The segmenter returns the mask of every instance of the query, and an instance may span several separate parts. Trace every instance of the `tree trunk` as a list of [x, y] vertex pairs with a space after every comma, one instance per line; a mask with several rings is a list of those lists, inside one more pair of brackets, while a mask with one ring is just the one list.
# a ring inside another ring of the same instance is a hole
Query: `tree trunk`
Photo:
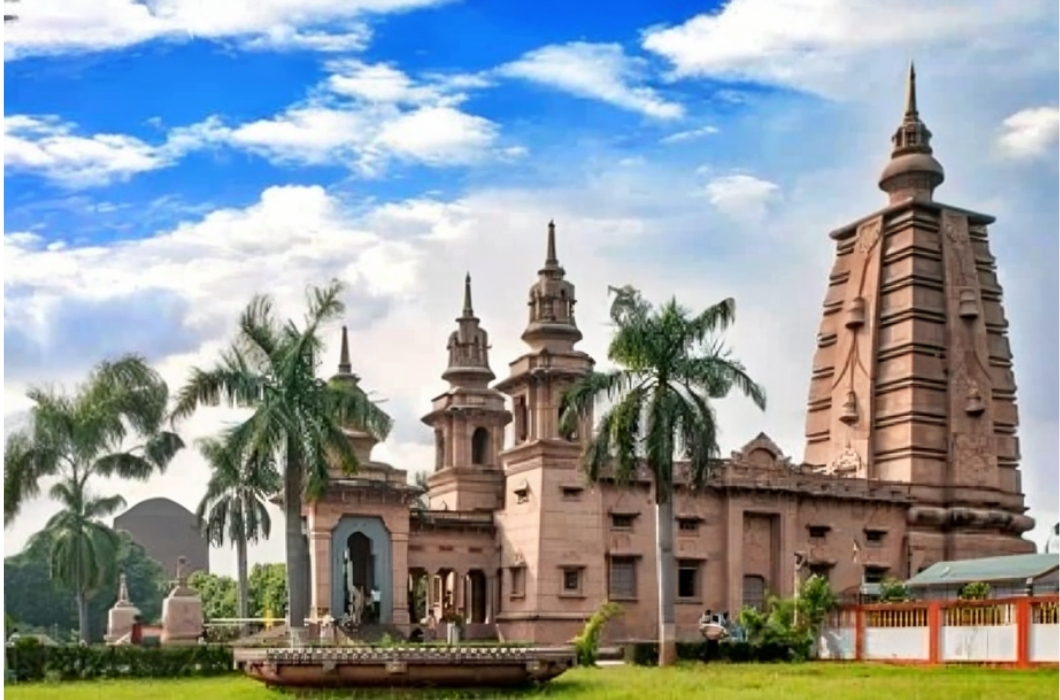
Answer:
[[308, 616], [308, 604], [306, 593], [308, 588], [307, 571], [304, 565], [307, 554], [305, 541], [302, 535], [302, 483], [300, 467], [293, 449], [288, 445], [284, 479], [284, 502], [288, 604], [287, 619], [289, 643], [293, 647], [305, 646], [305, 621]]
[[677, 660], [675, 612], [675, 589], [674, 574], [676, 569], [673, 551], [673, 499], [671, 494], [667, 494], [662, 498], [656, 497], [657, 574], [659, 614], [659, 666], [673, 665]]
[[87, 597], [84, 591], [78, 590], [75, 597], [78, 615], [79, 638], [82, 643], [87, 644], [90, 642], [89, 635], [90, 635], [89, 624], [89, 609]]
[[[237, 601], [238, 617], [244, 620], [248, 617], [248, 577], [247, 544], [245, 536], [241, 534], [236, 541], [237, 567]], [[245, 636], [249, 630], [246, 622], [239, 622], [240, 636]]]

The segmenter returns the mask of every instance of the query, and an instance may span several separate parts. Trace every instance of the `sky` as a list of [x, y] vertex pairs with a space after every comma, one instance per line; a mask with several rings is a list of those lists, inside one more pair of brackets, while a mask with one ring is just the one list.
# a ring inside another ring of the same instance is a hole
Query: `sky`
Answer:
[[[876, 184], [901, 117], [907, 63], [916, 59], [920, 110], [948, 176], [936, 199], [999, 217], [990, 230], [1010, 326], [1019, 392], [1023, 484], [1039, 544], [1060, 516], [1058, 433], [1058, 9], [1054, 0], [890, 0], [761, 0], [576, 3], [551, 0], [226, 0], [34, 0], [20, 3], [21, 21], [4, 28], [4, 353], [5, 432], [25, 421], [29, 385], [74, 386], [96, 362], [128, 351], [145, 355], [176, 388], [192, 366], [209, 366], [232, 337], [236, 315], [255, 292], [274, 294], [281, 314], [298, 316], [307, 286], [343, 279], [354, 368], [397, 421], [392, 435], [374, 456], [412, 473], [433, 467], [432, 434], [419, 420], [444, 387], [445, 342], [460, 311], [464, 273], [473, 278], [475, 310], [493, 339], [492, 366], [499, 377], [520, 353], [526, 294], [544, 258], [547, 223], [556, 221], [559, 256], [577, 290], [584, 351], [605, 360], [607, 285], [635, 285], [656, 301], [674, 296], [691, 309], [735, 297], [738, 320], [726, 339], [770, 398], [764, 414], [742, 399], [718, 405], [724, 454], [765, 431], [793, 458], [801, 461], [811, 359], [834, 247], [827, 232], [886, 204]], [[123, 494], [129, 504], [164, 495], [194, 509], [209, 473], [193, 448], [148, 483], [100, 483], [99, 492]], [[30, 504], [5, 535], [5, 555], [14, 554], [54, 510], [43, 498]], [[239, 417], [223, 408], [200, 411], [182, 430], [189, 444]], [[251, 563], [283, 560], [282, 536], [251, 550]], [[228, 548], [212, 551], [212, 569], [232, 574], [235, 554]], [[337, 363], [339, 328], [329, 328], [326, 371]]]

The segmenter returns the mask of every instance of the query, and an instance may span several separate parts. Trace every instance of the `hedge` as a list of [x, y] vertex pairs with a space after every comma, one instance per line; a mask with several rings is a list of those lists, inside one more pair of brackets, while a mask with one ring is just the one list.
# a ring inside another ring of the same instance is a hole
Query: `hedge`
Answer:
[[[754, 644], [744, 641], [727, 641], [722, 643], [704, 640], [693, 642], [677, 642], [677, 653], [679, 660], [708, 662], [753, 663], [769, 663], [797, 661], [805, 658], [805, 651], [789, 645], [773, 642]], [[634, 642], [623, 645], [623, 656], [627, 663], [644, 666], [656, 665], [658, 661], [658, 642]]]
[[88, 680], [114, 678], [166, 678], [221, 675], [235, 672], [231, 647], [203, 645], [181, 647], [95, 646], [43, 646], [34, 638], [21, 640], [6, 648], [6, 667], [9, 679], [19, 682], [31, 682], [47, 680]]

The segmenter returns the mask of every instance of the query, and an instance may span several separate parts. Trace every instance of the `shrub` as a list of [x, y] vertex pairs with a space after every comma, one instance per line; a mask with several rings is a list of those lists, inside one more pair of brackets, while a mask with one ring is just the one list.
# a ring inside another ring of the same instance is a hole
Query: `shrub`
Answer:
[[965, 585], [959, 592], [959, 598], [963, 600], [983, 600], [989, 598], [992, 591], [989, 584], [982, 582], [973, 582]]
[[[805, 658], [802, 648], [776, 641], [753, 643], [746, 641], [729, 641], [721, 642], [710, 640], [691, 642], [678, 642], [677, 647], [678, 659], [684, 661], [746, 663], [766, 663], [789, 662]], [[628, 664], [643, 666], [656, 666], [658, 661], [658, 642], [635, 642], [624, 646], [624, 658]]]
[[605, 602], [591, 616], [580, 634], [573, 639], [576, 652], [578, 665], [585, 666], [594, 666], [598, 657], [599, 645], [599, 638], [603, 627], [608, 621], [622, 612], [621, 606], [612, 602]]
[[906, 585], [902, 582], [893, 578], [886, 578], [880, 585], [878, 600], [883, 603], [892, 603], [905, 602], [911, 599], [910, 593]]
[[12, 670], [17, 681], [68, 680], [90, 680], [112, 678], [166, 678], [221, 675], [234, 671], [232, 649], [221, 646], [200, 645], [183, 647], [165, 647], [147, 648], [135, 646], [42, 646], [35, 640], [25, 639], [6, 649], [7, 667]]

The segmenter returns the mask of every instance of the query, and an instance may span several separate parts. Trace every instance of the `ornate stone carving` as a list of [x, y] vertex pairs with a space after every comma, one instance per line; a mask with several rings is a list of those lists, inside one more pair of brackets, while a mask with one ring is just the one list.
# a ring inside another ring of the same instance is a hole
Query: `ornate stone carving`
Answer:
[[863, 466], [863, 462], [861, 457], [858, 452], [848, 445], [844, 450], [837, 455], [833, 461], [824, 468], [823, 473], [828, 475], [841, 476], [855, 476], [861, 474]]
[[958, 314], [960, 318], [971, 321], [979, 317], [979, 307], [977, 295], [975, 289], [964, 288], [959, 291]]
[[855, 249], [858, 253], [865, 254], [871, 251], [878, 241], [881, 230], [881, 220], [877, 218], [861, 225], [858, 230], [858, 235]]
[[990, 479], [991, 463], [990, 455], [994, 452], [993, 436], [981, 434], [959, 434], [954, 437], [954, 458], [958, 472], [962, 475], [961, 481], [969, 485], [979, 486], [988, 484]]
[[981, 416], [985, 411], [986, 407], [980, 392], [978, 385], [974, 380], [970, 380], [967, 395], [965, 406], [965, 412], [971, 416]]
[[860, 296], [856, 296], [850, 300], [847, 310], [847, 315], [845, 323], [846, 327], [853, 329], [862, 327], [865, 323], [866, 317], [866, 303], [864, 298]]
[[854, 391], [849, 391], [840, 413], [839, 420], [845, 424], [850, 425], [857, 424], [859, 417], [857, 402], [857, 397]]

